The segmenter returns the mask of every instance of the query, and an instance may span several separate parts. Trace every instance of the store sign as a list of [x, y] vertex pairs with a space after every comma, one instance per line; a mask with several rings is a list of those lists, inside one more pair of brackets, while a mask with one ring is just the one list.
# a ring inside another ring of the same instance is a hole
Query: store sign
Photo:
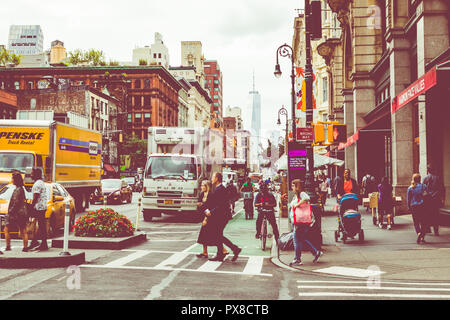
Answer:
[[393, 99], [391, 112], [394, 113], [401, 108], [416, 98], [420, 95], [425, 93], [428, 90], [437, 84], [436, 67], [433, 68], [423, 76], [410, 85], [410, 86]]
[[291, 185], [291, 182], [296, 179], [305, 180], [306, 172], [308, 166], [307, 160], [307, 156], [306, 145], [301, 143], [295, 142], [289, 142], [288, 147], [288, 159], [289, 181], [289, 185]]

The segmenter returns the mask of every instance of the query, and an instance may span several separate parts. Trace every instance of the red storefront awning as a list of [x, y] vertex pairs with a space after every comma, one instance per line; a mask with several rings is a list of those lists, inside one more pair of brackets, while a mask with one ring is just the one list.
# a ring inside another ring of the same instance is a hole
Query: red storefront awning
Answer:
[[420, 78], [413, 83], [406, 89], [403, 91], [393, 99], [391, 113], [394, 113], [425, 92], [433, 87], [437, 84], [437, 69], [435, 65], [433, 68]]

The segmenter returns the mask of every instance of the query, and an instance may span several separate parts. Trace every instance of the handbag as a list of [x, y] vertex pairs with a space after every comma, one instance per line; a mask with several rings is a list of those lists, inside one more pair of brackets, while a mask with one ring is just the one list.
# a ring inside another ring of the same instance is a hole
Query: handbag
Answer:
[[293, 212], [293, 217], [294, 225], [311, 224], [312, 222], [312, 208], [310, 204], [309, 203], [305, 203], [300, 206], [296, 207]]

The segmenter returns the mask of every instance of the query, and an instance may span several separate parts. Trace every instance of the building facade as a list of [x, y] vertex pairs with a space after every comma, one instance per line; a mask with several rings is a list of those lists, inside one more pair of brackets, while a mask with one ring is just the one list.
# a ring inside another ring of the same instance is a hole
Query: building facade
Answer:
[[202, 52], [202, 43], [199, 41], [181, 41], [181, 66], [187, 67], [190, 66], [195, 66], [195, 79], [201, 86], [203, 89], [205, 86], [205, 77], [204, 64], [205, 60], [204, 56]]
[[211, 113], [214, 116], [216, 127], [221, 127], [223, 123], [223, 80], [222, 73], [219, 66], [218, 62], [214, 60], [207, 60], [204, 62], [205, 80], [205, 87], [209, 92], [213, 102]]
[[187, 121], [188, 127], [202, 127], [206, 128], [210, 127], [211, 119], [211, 106], [213, 101], [209, 95], [209, 92], [205, 90], [197, 80], [197, 74], [195, 66], [181, 66], [179, 67], [169, 67], [169, 70], [174, 77], [179, 78], [184, 78], [189, 84], [188, 99], [188, 112]]
[[0, 119], [14, 119], [16, 118], [17, 106], [17, 96], [13, 93], [0, 89]]
[[146, 140], [148, 132], [147, 127], [152, 126], [178, 126], [178, 92], [182, 86], [163, 66], [140, 66], [138, 67], [64, 67], [42, 68], [1, 68], [0, 73], [0, 88], [14, 92], [26, 90], [53, 88], [63, 88], [67, 86], [85, 85], [102, 90], [106, 88], [111, 95], [119, 101], [118, 112], [118, 124], [119, 130]]
[[[383, 1], [369, 0], [349, 1], [327, 0], [328, 4], [339, 20], [342, 33], [340, 37], [324, 40], [317, 50], [325, 59], [334, 79], [341, 78], [341, 83], [333, 81], [331, 92], [342, 96], [344, 109], [344, 121], [347, 125], [348, 141], [337, 148], [345, 153], [346, 166], [352, 170], [353, 176], [359, 180], [368, 172], [379, 179], [385, 175], [392, 182], [395, 194], [405, 199], [413, 172], [425, 177], [427, 165], [432, 165], [444, 180], [446, 195], [445, 207], [450, 207], [450, 133], [443, 121], [449, 114], [449, 108], [444, 107], [448, 94], [450, 48], [449, 37], [449, 3], [444, 0], [389, 0]], [[406, 210], [404, 203], [401, 209]]]
[[13, 53], [23, 55], [30, 55], [39, 54], [43, 52], [43, 43], [44, 39], [43, 32], [40, 25], [11, 25], [9, 31], [8, 45], [7, 49]]
[[[318, 47], [321, 43], [330, 39], [335, 39], [340, 37], [341, 31], [337, 19], [337, 15], [332, 12], [327, 3], [326, 0], [322, 0], [322, 39], [311, 41], [312, 66], [314, 75], [313, 92], [315, 104], [315, 108], [313, 114], [313, 123], [322, 122], [327, 122], [331, 120], [343, 122], [343, 118], [338, 110], [334, 110], [333, 106], [342, 104], [342, 100], [333, 101], [334, 95], [330, 94], [333, 80], [331, 71], [329, 65], [326, 60], [318, 51]], [[304, 69], [306, 64], [305, 35], [305, 19], [303, 13], [294, 19], [294, 33], [292, 46], [294, 55], [294, 62], [295, 66]], [[297, 109], [297, 116], [299, 119], [299, 125], [306, 126], [306, 113]], [[314, 152], [321, 154], [327, 153], [327, 147], [319, 147], [314, 147]], [[325, 132], [327, 127], [325, 124]]]

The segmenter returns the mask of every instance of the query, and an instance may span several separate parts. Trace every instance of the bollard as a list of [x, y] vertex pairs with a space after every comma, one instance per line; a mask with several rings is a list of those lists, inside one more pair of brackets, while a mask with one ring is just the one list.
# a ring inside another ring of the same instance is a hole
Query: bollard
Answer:
[[67, 256], [71, 255], [68, 251], [68, 238], [69, 234], [70, 216], [70, 205], [68, 201], [65, 206], [65, 214], [64, 231], [63, 250], [60, 254], [60, 256]]
[[139, 221], [141, 210], [141, 203], [142, 197], [139, 197], [138, 200], [138, 207], [136, 221], [136, 231], [141, 231], [138, 229], [139, 225]]
[[105, 195], [104, 198], [104, 202], [103, 200], [104, 204], [104, 209], [106, 209], [107, 203], [107, 199]]

